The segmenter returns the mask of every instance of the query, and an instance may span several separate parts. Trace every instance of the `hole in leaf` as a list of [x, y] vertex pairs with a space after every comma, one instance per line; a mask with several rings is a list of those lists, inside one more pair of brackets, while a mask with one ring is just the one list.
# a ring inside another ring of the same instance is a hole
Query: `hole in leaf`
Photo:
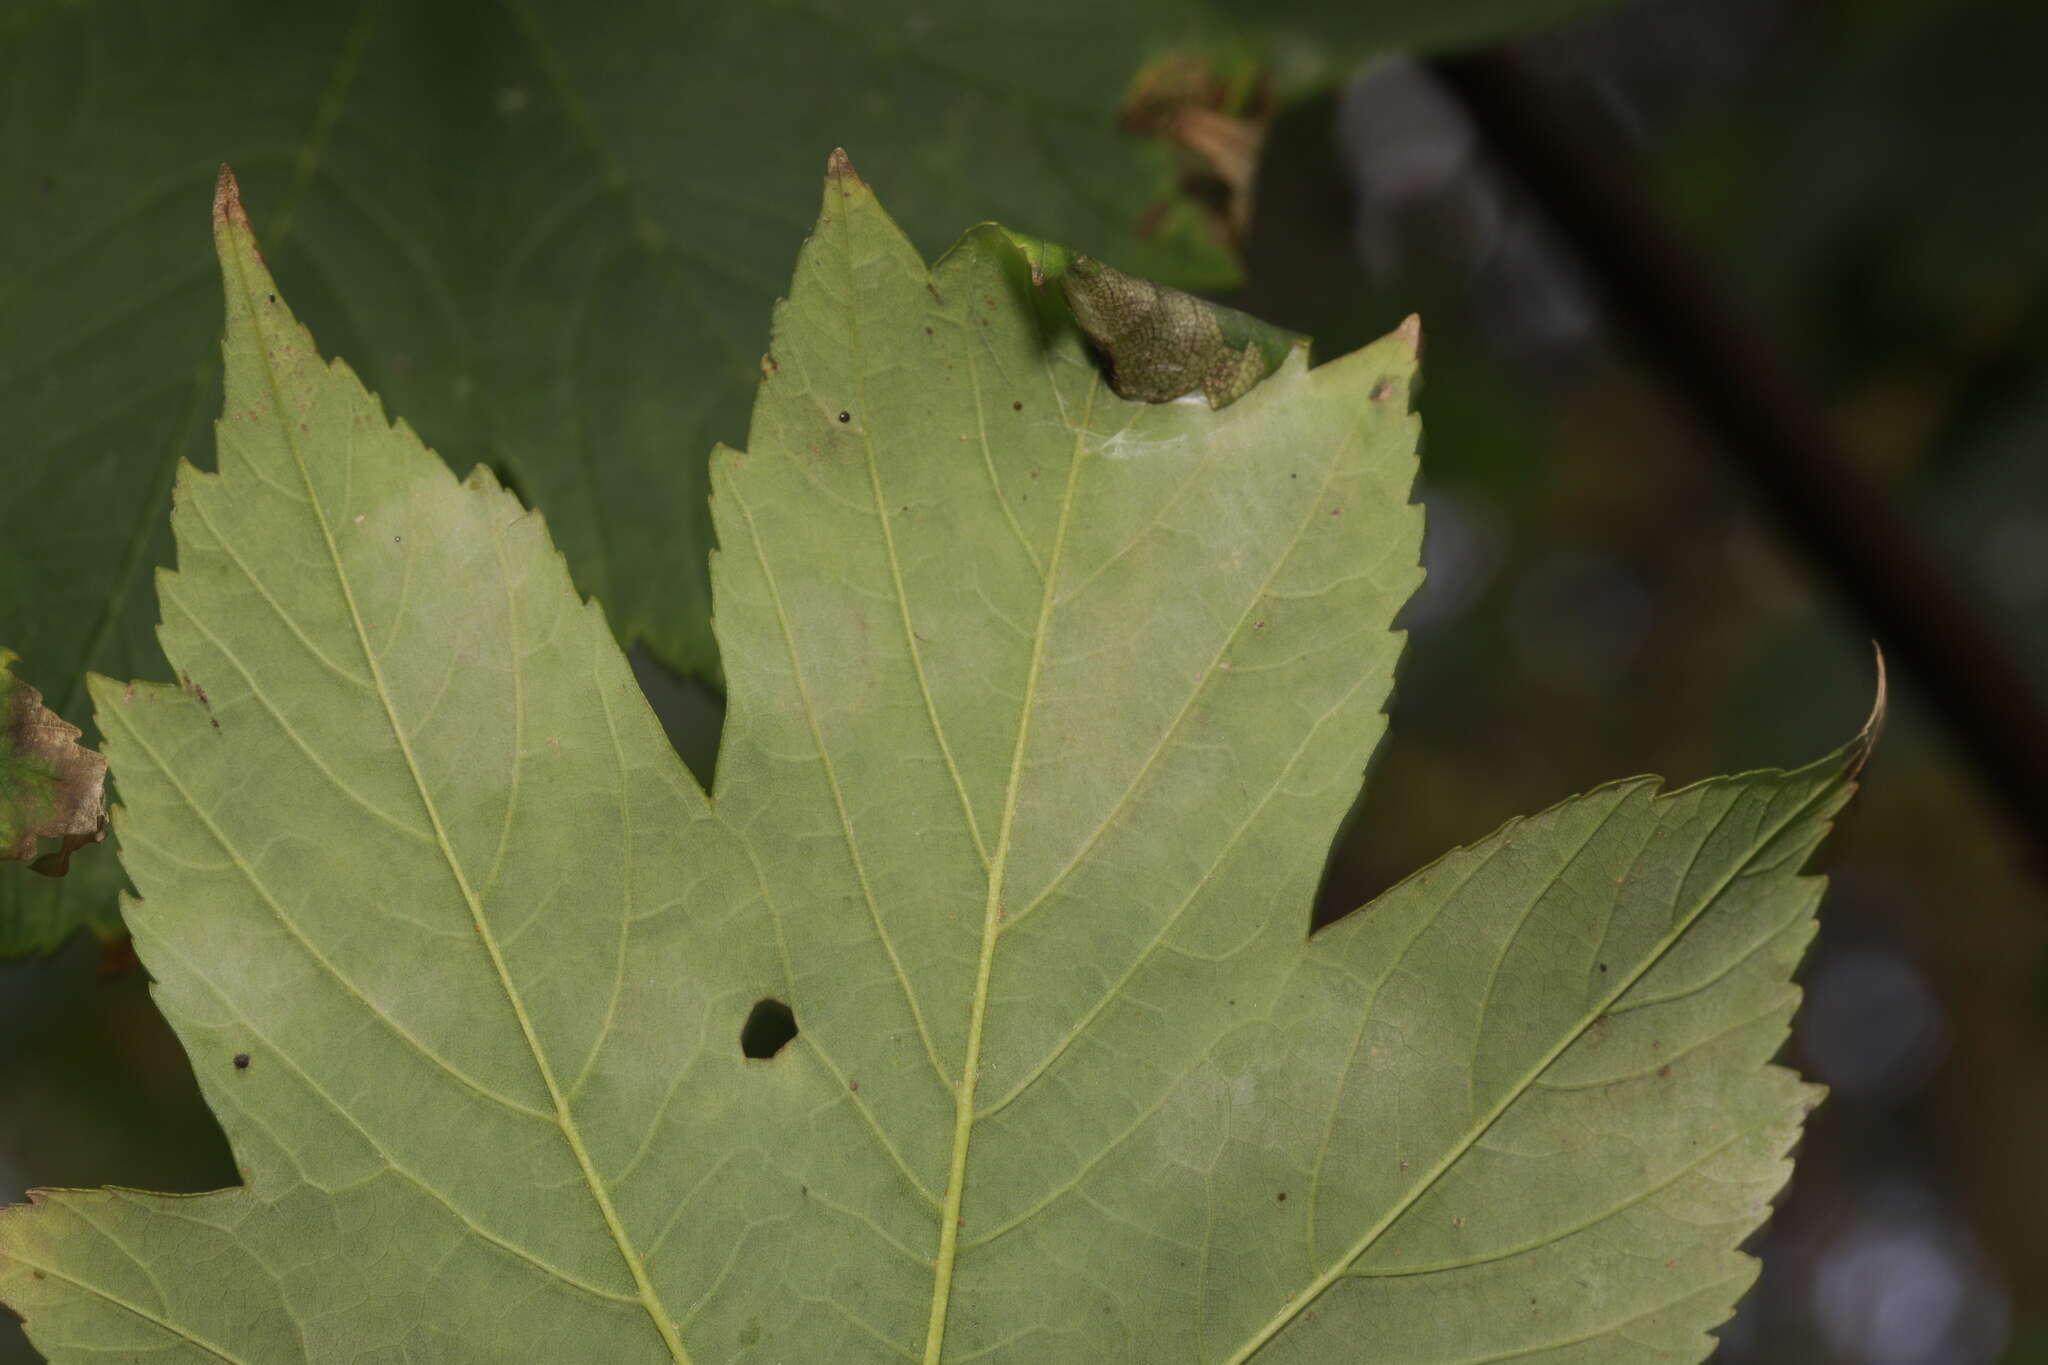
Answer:
[[754, 1005], [741, 1031], [740, 1040], [743, 1053], [747, 1058], [764, 1059], [775, 1057], [799, 1032], [791, 1007], [778, 999], [764, 998]]

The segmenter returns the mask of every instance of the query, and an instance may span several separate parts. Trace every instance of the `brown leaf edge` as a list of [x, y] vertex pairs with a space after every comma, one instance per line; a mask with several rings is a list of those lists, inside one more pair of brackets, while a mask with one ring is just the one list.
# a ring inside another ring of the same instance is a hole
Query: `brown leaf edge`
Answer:
[[[0, 760], [41, 771], [55, 782], [46, 810], [24, 815], [14, 844], [0, 847], [0, 860], [26, 860], [34, 871], [51, 878], [67, 874], [72, 853], [87, 844], [102, 842], [108, 831], [105, 794], [106, 760], [97, 752], [76, 744], [82, 732], [45, 707], [40, 692], [11, 671], [18, 655], [0, 647], [0, 737]], [[58, 847], [37, 857], [38, 845], [45, 839], [57, 839]]]

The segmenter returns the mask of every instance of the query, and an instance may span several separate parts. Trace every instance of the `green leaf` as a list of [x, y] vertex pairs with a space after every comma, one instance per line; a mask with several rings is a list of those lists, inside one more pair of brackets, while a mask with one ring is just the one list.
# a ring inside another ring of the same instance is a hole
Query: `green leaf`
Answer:
[[1465, 13], [1506, 29], [1518, 11], [1484, 0], [1347, 15], [1343, 47], [1303, 43], [1285, 8], [1253, 16], [1163, 0], [1108, 6], [1064, 0], [983, 13], [889, 0], [607, 5], [602, 23], [564, 0], [509, 0], [505, 5], [109, 0], [91, 5], [17, 4], [0, 19], [0, 66], [12, 96], [0, 109], [0, 178], [17, 200], [0, 228], [0, 410], [12, 496], [0, 502], [0, 631], [41, 669], [61, 714], [83, 711], [86, 670], [133, 677], [155, 656], [146, 568], [168, 556], [164, 513], [177, 463], [199, 457], [219, 378], [208, 358], [219, 321], [189, 204], [227, 159], [272, 211], [266, 241], [279, 274], [316, 328], [463, 465], [488, 462], [546, 513], [583, 589], [606, 602], [615, 631], [682, 670], [713, 675], [704, 451], [741, 434], [765, 336], [761, 323], [799, 240], [822, 133], [857, 142], [897, 188], [895, 210], [928, 248], [983, 215], [1072, 243], [1144, 276], [1191, 288], [1230, 284], [1236, 263], [1177, 187], [1186, 153], [1119, 128], [1121, 106], [1139, 68], [1164, 50], [1231, 45], [1304, 81], [1334, 82], [1346, 54], [1476, 30], [1445, 22]]
[[41, 876], [25, 877], [10, 871], [0, 878], [0, 955], [48, 950], [75, 928], [74, 918], [58, 913], [61, 896], [34, 888], [58, 883], [79, 868], [103, 862], [112, 870], [112, 859], [84, 858], [74, 864], [73, 853], [105, 838], [105, 760], [97, 753], [76, 743], [82, 732], [45, 706], [38, 690], [12, 672], [17, 655], [0, 647], [0, 861], [23, 861]]
[[1798, 870], [1846, 797], [1866, 743], [1804, 770], [1718, 780], [1666, 795], [1641, 778], [1578, 797], [1442, 860], [1314, 938], [1306, 932], [1319, 866], [1379, 736], [1400, 640], [1388, 624], [1418, 580], [1413, 329], [1312, 370], [1301, 353], [1227, 409], [1121, 400], [1005, 231], [979, 228], [929, 269], [840, 157], [774, 332], [747, 448], [714, 456], [717, 624], [731, 698], [711, 797], [670, 751], [596, 605], [580, 600], [543, 524], [480, 470], [461, 483], [292, 320], [226, 181], [218, 215], [229, 315], [219, 474], [180, 472], [161, 640], [187, 687], [93, 685], [117, 783], [135, 943], [243, 1167], [246, 1186], [199, 1197], [68, 1190], [0, 1215], [0, 1293], [52, 1358], [1207, 1361], [1701, 1358], [1755, 1267], [1734, 1249], [1765, 1216], [1814, 1090], [1768, 1062], [1782, 1042], [1821, 884]]

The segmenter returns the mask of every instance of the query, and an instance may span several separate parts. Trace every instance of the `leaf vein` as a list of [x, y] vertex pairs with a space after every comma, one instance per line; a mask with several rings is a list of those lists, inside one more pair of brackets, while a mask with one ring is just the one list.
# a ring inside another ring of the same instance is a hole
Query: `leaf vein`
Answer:
[[[393, 735], [434, 832], [449, 871], [468, 908], [494, 972], [517, 1021], [529, 1053], [555, 1109], [555, 1121], [576, 1162], [609, 1233], [636, 1284], [641, 1302], [658, 1336], [679, 1365], [689, 1365], [690, 1358], [600, 1178], [500, 948], [490, 922], [457, 857], [382, 674], [342, 559], [312, 480], [311, 469], [297, 441], [269, 349], [258, 346], [278, 425], [306, 489], [340, 593]], [[239, 254], [234, 258], [251, 317], [261, 315]]]

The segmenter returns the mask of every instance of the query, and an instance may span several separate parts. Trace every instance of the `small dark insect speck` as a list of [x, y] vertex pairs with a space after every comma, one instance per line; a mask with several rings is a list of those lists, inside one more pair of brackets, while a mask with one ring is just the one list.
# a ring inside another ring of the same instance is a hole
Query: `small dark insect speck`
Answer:
[[273, 293], [267, 296], [270, 303], [275, 304], [277, 301], [277, 296]]
[[849, 411], [842, 410], [838, 415], [838, 421], [843, 424], [851, 422], [851, 415]]
[[1021, 412], [1023, 409], [1023, 403], [1019, 400], [1013, 402], [1013, 410]]
[[1598, 963], [1598, 970], [1602, 973], [1606, 973], [1608, 970], [1608, 964], [1604, 963]]
[[233, 1059], [233, 1064], [237, 1070], [246, 1070], [250, 1064], [250, 1058], [249, 1054], [243, 1053], [237, 1053]]
[[1287, 1194], [1285, 1191], [1277, 1192], [1276, 1198], [1276, 1202], [1284, 1203], [1287, 1199]]

